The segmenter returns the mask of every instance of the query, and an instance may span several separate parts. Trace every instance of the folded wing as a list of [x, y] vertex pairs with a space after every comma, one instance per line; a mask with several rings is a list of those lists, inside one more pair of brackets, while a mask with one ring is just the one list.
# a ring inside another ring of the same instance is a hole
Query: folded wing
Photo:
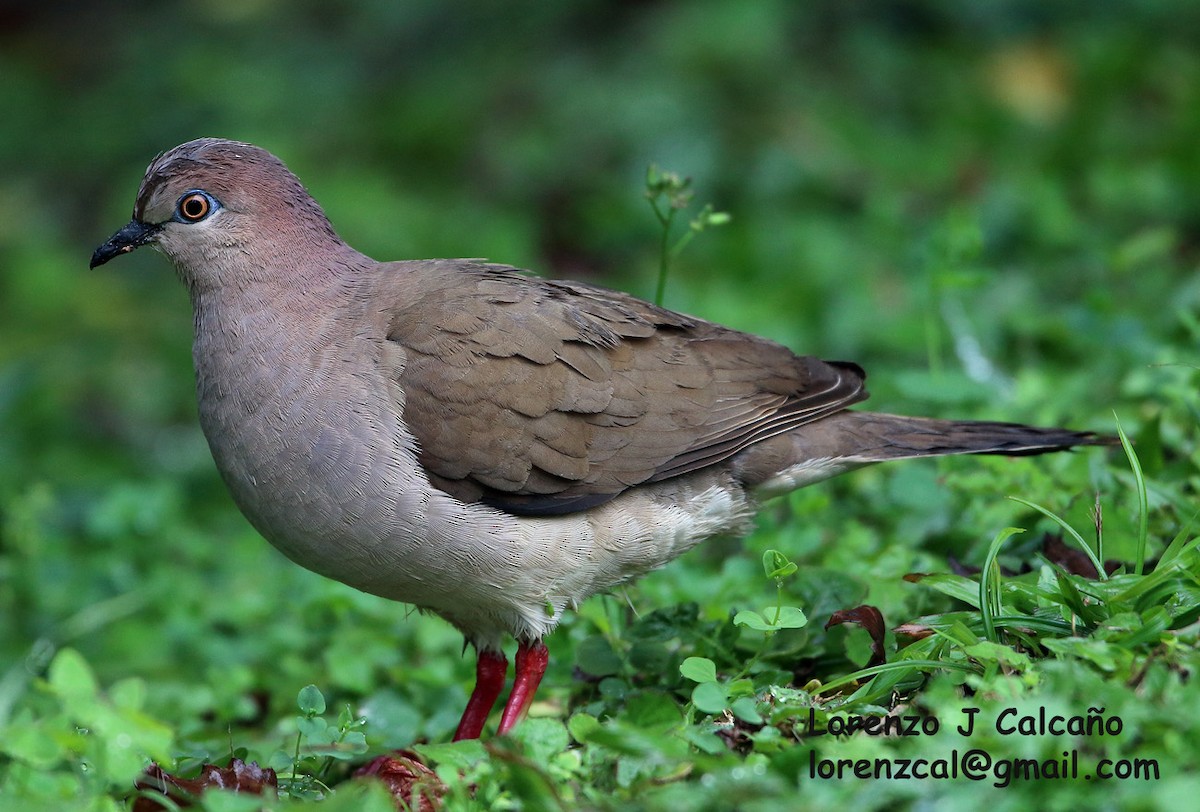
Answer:
[[404, 286], [412, 293], [393, 317], [387, 338], [403, 347], [407, 360], [399, 381], [405, 394], [404, 417], [419, 444], [419, 459], [434, 485], [464, 501], [480, 501], [519, 515], [555, 515], [582, 510], [606, 502], [630, 487], [681, 475], [724, 461], [749, 445], [840, 410], [866, 397], [863, 372], [856, 365], [798, 356], [779, 344], [654, 306], [625, 294], [588, 285], [530, 278], [508, 268], [458, 261], [426, 266], [428, 278]]

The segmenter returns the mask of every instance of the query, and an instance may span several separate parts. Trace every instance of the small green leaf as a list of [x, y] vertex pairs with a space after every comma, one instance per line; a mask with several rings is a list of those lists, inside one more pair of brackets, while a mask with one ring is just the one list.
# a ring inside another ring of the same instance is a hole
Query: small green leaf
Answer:
[[668, 666], [672, 653], [665, 645], [656, 641], [638, 640], [633, 642], [629, 650], [629, 662], [636, 669], [646, 671], [662, 673]]
[[366, 724], [365, 718], [355, 717], [352, 709], [350, 705], [346, 703], [343, 707], [338, 717], [337, 725], [339, 729], [345, 731], [356, 727], [360, 727]]
[[704, 682], [697, 685], [693, 691], [691, 697], [693, 705], [702, 713], [711, 714], [722, 713], [728, 706], [728, 698], [724, 687], [715, 682]]
[[629, 685], [625, 680], [615, 677], [606, 677], [600, 681], [598, 688], [600, 695], [609, 700], [620, 701], [624, 699], [629, 691]]
[[733, 680], [726, 685], [726, 692], [729, 697], [753, 696], [755, 693], [755, 688], [753, 680], [746, 678]]
[[726, 754], [728, 749], [724, 741], [713, 733], [695, 727], [684, 730], [684, 737], [693, 745], [703, 752], [711, 755]]
[[603, 677], [616, 674], [621, 670], [622, 664], [621, 657], [615, 652], [607, 639], [599, 635], [592, 635], [581, 641], [576, 651], [576, 663], [580, 670], [593, 677]]
[[763, 554], [763, 567], [767, 577], [776, 580], [793, 575], [799, 567], [792, 562], [780, 550], [770, 549]]
[[300, 690], [297, 699], [297, 703], [299, 708], [302, 713], [308, 716], [320, 715], [326, 711], [326, 701], [321, 691], [314, 684], [309, 684]]
[[803, 611], [796, 607], [787, 606], [779, 607], [772, 606], [764, 609], [761, 613], [749, 610], [739, 611], [734, 618], [734, 624], [765, 632], [771, 632], [787, 629], [801, 628], [808, 624], [807, 618]]
[[733, 621], [734, 625], [743, 626], [760, 631], [773, 631], [776, 629], [769, 623], [758, 613], [751, 610], [743, 610], [736, 613]]
[[365, 733], [361, 731], [353, 731], [346, 734], [343, 738], [341, 744], [351, 752], [357, 754], [366, 752], [368, 748]]
[[764, 723], [763, 717], [759, 713], [757, 709], [757, 703], [755, 699], [751, 697], [743, 697], [731, 702], [730, 709], [734, 716], [741, 720], [750, 724], [758, 725]]
[[412, 749], [420, 755], [427, 763], [431, 762], [438, 765], [449, 765], [461, 771], [465, 771], [473, 765], [487, 757], [487, 752], [481, 742], [476, 739], [448, 743], [428, 744], [421, 744], [413, 745]]
[[699, 683], [708, 683], [715, 682], [717, 678], [715, 663], [710, 659], [698, 657], [689, 657], [683, 661], [679, 669], [682, 676]]
[[808, 624], [807, 618], [803, 611], [797, 607], [789, 606], [778, 607], [778, 616], [776, 616], [777, 608], [773, 607], [764, 610], [763, 615], [777, 629], [788, 629], [801, 628]]
[[265, 765], [273, 769], [278, 773], [282, 773], [291, 769], [293, 765], [293, 754], [282, 749], [276, 749], [267, 759]]
[[114, 705], [123, 710], [135, 711], [142, 709], [148, 689], [146, 684], [143, 680], [136, 678], [126, 678], [112, 685], [108, 690], [108, 694]]
[[521, 723], [515, 730], [514, 734], [524, 745], [526, 755], [533, 758], [536, 763], [544, 764], [550, 761], [557, 754], [567, 749], [570, 743], [568, 731], [562, 722], [556, 719], [542, 718], [532, 718]]
[[573, 739], [578, 742], [583, 743], [587, 742], [592, 733], [600, 728], [600, 722], [595, 716], [585, 713], [576, 713], [569, 718], [567, 722], [567, 729]]
[[91, 667], [80, 653], [74, 649], [64, 648], [52, 660], [48, 669], [48, 680], [50, 685], [59, 696], [66, 700], [90, 700], [95, 698], [98, 692], [98, 685]]
[[28, 722], [6, 726], [4, 739], [0, 742], [0, 752], [25, 762], [36, 769], [47, 770], [55, 766], [63, 759], [69, 755], [69, 751], [64, 744], [42, 726]]
[[631, 694], [625, 702], [625, 713], [629, 721], [643, 729], [662, 728], [675, 728], [681, 720], [681, 709], [674, 697], [665, 693], [643, 691]]
[[332, 741], [334, 737], [331, 733], [328, 723], [320, 717], [297, 717], [297, 731], [309, 740], [311, 744], [323, 744]]

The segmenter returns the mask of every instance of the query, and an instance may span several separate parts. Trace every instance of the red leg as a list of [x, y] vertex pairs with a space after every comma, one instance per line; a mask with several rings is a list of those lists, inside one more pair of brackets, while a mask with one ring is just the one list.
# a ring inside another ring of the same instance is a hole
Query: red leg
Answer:
[[[505, 683], [508, 662], [503, 653], [484, 650], [477, 654], [476, 683], [453, 739], [455, 741], [466, 739], [478, 739], [490, 713]], [[521, 661], [518, 654], [518, 668]]]
[[505, 707], [497, 733], [504, 734], [513, 728], [525, 715], [533, 699], [548, 664], [549, 652], [545, 645], [539, 640], [532, 643], [521, 642], [517, 651], [514, 683], [510, 696]]

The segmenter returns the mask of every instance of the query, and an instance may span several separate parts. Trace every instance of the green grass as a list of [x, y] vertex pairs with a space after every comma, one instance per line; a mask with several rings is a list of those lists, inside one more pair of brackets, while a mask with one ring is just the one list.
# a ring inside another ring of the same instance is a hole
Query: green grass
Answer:
[[[438, 774], [445, 809], [945, 809], [1182, 809], [1200, 793], [1200, 593], [1198, 416], [1200, 144], [1200, 17], [1190, 4], [1135, 2], [1089, 7], [733, 3], [385, 4], [338, 12], [310, 0], [14, 16], [0, 59], [0, 103], [22, 116], [0, 132], [0, 804], [4, 810], [125, 810], [150, 759], [179, 777], [236, 757], [277, 770], [280, 798], [205, 793], [203, 809], [393, 809], [377, 783], [350, 777], [359, 765], [397, 748], [413, 748]], [[509, 737], [448, 744], [472, 682], [472, 662], [447, 624], [300, 571], [254, 534], [226, 495], [194, 418], [187, 300], [163, 259], [142, 251], [89, 275], [89, 252], [126, 220], [142, 169], [157, 151], [208, 133], [259, 141], [297, 170], [349, 242], [377, 257], [480, 256], [654, 296], [665, 256], [672, 264], [665, 305], [867, 367], [873, 409], [1072, 426], [1125, 436], [1126, 445], [1027, 459], [969, 458], [875, 466], [768, 503], [747, 540], [714, 540], [616, 594], [587, 602], [548, 640], [553, 658], [530, 719]], [[649, 210], [640, 189], [653, 162], [689, 178], [697, 200], [731, 216], [720, 229], [683, 229], [703, 208]], [[863, 779], [853, 771], [957, 763], [969, 752], [993, 765], [972, 778]], [[1160, 769], [1156, 780], [1027, 779], [1023, 770], [1060, 770], [1064, 756], [1082, 772]], [[1083, 726], [1063, 734], [1031, 730], [1042, 712]], [[914, 735], [873, 735], [885, 714]]]

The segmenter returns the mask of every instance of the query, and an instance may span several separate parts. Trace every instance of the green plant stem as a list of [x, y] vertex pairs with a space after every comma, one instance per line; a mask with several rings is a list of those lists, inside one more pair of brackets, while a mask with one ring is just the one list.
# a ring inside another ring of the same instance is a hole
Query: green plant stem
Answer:
[[292, 766], [292, 782], [295, 783], [298, 775], [298, 765], [300, 757], [301, 744], [303, 735], [304, 734], [298, 731]]
[[671, 227], [676, 210], [670, 207], [665, 215], [659, 208], [657, 202], [652, 201], [653, 208], [663, 228], [660, 243], [660, 257], [659, 270], [654, 301], [656, 305], [662, 306], [664, 301], [666, 284], [671, 260], [674, 255], [669, 244]]

